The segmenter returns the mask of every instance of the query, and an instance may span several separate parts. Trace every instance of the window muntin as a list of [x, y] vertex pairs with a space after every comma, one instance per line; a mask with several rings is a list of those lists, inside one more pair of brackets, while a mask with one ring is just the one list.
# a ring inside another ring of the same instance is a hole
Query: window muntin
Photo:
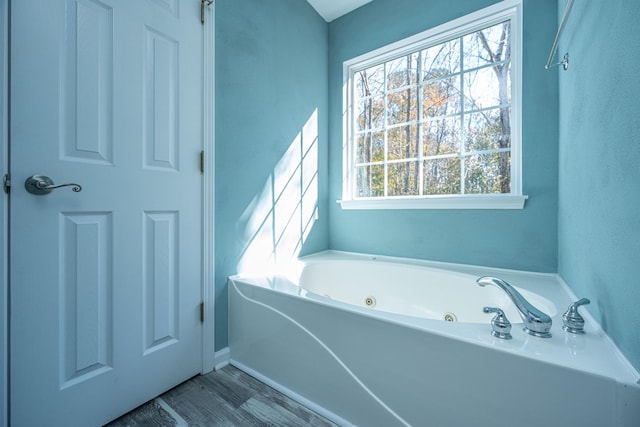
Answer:
[[351, 89], [346, 100], [351, 107], [346, 162], [344, 200], [375, 198], [421, 198], [425, 196], [520, 195], [519, 162], [519, 114], [514, 82], [514, 52], [519, 46], [513, 24], [516, 15], [515, 9], [509, 13], [501, 12], [498, 17], [485, 16], [474, 23], [467, 22], [458, 29], [449, 30], [446, 40], [439, 33], [437, 43], [427, 37], [418, 43], [412, 40], [412, 47], [399, 46], [397, 50], [345, 64]]

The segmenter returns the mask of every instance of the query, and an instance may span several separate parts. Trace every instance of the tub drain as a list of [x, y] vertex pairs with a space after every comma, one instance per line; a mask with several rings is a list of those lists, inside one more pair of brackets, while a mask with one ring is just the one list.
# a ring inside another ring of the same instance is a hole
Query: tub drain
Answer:
[[443, 319], [444, 320], [448, 322], [457, 322], [457, 317], [454, 313], [448, 312], [444, 314]]
[[373, 307], [376, 305], [376, 301], [374, 297], [370, 296], [365, 298], [365, 305], [369, 307]]

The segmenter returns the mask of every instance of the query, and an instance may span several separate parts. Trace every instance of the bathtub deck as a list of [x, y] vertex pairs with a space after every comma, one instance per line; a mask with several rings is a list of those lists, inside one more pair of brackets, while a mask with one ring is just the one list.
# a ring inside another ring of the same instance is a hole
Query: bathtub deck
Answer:
[[285, 426], [336, 426], [332, 423], [241, 371], [231, 366], [227, 366], [221, 370], [202, 376], [197, 376], [112, 422], [106, 427], [118, 427], [142, 425], [151, 426], [262, 426], [268, 425]]

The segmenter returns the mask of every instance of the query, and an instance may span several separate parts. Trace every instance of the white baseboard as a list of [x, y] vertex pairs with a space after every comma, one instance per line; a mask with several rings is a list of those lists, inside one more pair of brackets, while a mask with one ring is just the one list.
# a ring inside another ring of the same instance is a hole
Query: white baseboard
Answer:
[[229, 347], [227, 347], [215, 352], [214, 357], [214, 370], [219, 370], [230, 364], [230, 352]]
[[343, 427], [356, 427], [355, 425], [316, 403], [304, 397], [275, 381], [263, 375], [241, 363], [232, 359], [230, 359], [228, 363], [237, 368], [267, 385], [309, 409], [319, 415]]

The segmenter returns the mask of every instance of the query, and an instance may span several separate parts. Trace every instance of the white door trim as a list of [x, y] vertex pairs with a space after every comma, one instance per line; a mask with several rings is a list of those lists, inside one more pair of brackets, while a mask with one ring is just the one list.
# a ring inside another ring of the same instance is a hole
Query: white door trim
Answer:
[[204, 304], [203, 343], [203, 359], [202, 374], [214, 370], [215, 362], [214, 318], [215, 294], [214, 254], [215, 244], [214, 216], [215, 212], [215, 3], [205, 9], [205, 18], [203, 36], [203, 147], [204, 151], [203, 204], [203, 224], [202, 273], [203, 287], [202, 296]]
[[[0, 189], [0, 324], [0, 415], [0, 427], [8, 427], [9, 423], [8, 416], [8, 410], [9, 406], [8, 397], [9, 386], [8, 381], [8, 352], [9, 336], [8, 332], [9, 312], [8, 277], [7, 273], [8, 259], [7, 253], [8, 243], [8, 196]], [[0, 179], [8, 170], [8, 53], [9, 49], [8, 36], [9, 21], [8, 6], [8, 0], [0, 0], [0, 99], [1, 104], [0, 131]]]

